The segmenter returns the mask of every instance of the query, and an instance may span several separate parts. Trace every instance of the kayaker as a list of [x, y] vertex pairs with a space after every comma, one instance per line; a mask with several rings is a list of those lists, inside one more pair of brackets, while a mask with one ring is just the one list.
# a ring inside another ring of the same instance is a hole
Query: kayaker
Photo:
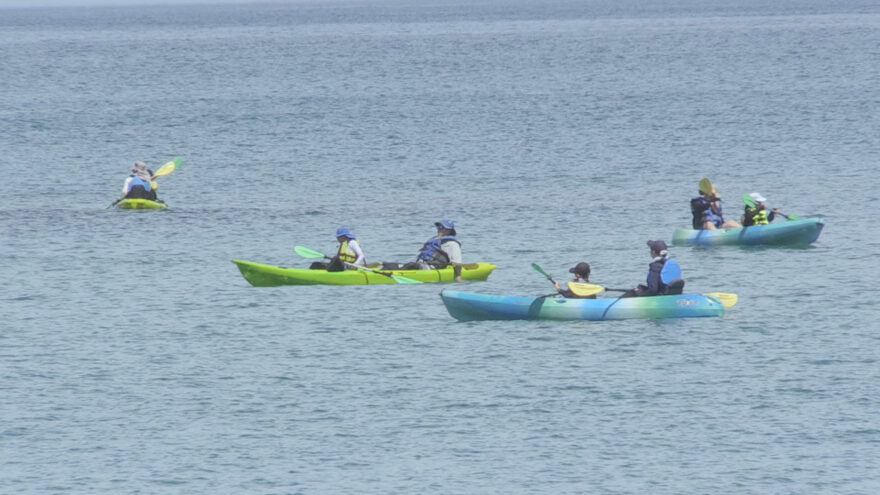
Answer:
[[723, 219], [721, 199], [717, 192], [716, 187], [707, 180], [709, 179], [703, 179], [700, 183], [699, 196], [692, 198], [690, 202], [693, 218], [692, 224], [694, 229], [699, 230], [715, 230], [718, 228], [738, 228], [742, 226], [737, 221]]
[[622, 297], [637, 297], [673, 294], [681, 294], [684, 284], [681, 278], [681, 271], [678, 262], [668, 257], [667, 244], [662, 240], [650, 240], [646, 242], [650, 250], [650, 254], [652, 258], [647, 275], [646, 284], [641, 284], [625, 293]]
[[766, 199], [759, 192], [754, 192], [749, 195], [755, 205], [746, 204], [742, 218], [742, 226], [766, 225], [773, 221], [777, 213], [781, 213], [779, 209], [768, 210], [765, 203]]
[[347, 269], [358, 269], [350, 265], [356, 265], [363, 266], [365, 262], [364, 254], [356, 238], [348, 227], [341, 226], [336, 230], [336, 238], [339, 244], [336, 255], [331, 258], [329, 263], [315, 262], [310, 265], [310, 269], [325, 269], [329, 272], [336, 272], [343, 271]]
[[454, 280], [458, 282], [462, 281], [461, 274], [462, 266], [461, 243], [456, 237], [456, 232], [454, 222], [448, 219], [443, 219], [434, 223], [438, 233], [426, 241], [420, 250], [416, 261], [401, 265], [388, 262], [383, 263], [384, 269], [441, 269], [453, 265]]
[[[581, 262], [568, 270], [574, 275], [573, 282], [580, 283], [590, 283], [589, 278], [591, 268], [589, 264], [585, 262]], [[569, 287], [563, 288], [558, 282], [554, 281], [554, 285], [559, 293], [566, 298], [586, 298], [595, 299], [597, 295], [583, 296], [577, 295], [571, 291]]]
[[123, 194], [123, 198], [157, 200], [156, 193], [154, 186], [155, 182], [153, 181], [152, 172], [146, 168], [146, 163], [138, 161], [134, 165], [129, 176], [124, 183]]

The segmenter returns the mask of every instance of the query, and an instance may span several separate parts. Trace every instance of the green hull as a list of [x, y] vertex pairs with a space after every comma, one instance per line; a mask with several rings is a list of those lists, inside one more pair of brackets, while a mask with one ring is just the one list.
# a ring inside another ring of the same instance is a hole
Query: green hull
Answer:
[[115, 205], [119, 209], [163, 209], [168, 208], [166, 204], [162, 202], [145, 199], [124, 199]]
[[[324, 270], [318, 270], [284, 267], [239, 260], [232, 260], [237, 266], [242, 275], [251, 285], [261, 287], [287, 285], [356, 285], [397, 283], [390, 276], [364, 270], [347, 270], [340, 272], [328, 272]], [[443, 269], [431, 270], [391, 270], [382, 272], [428, 283], [433, 282], [451, 282], [454, 278], [452, 266]], [[462, 280], [479, 281], [485, 281], [489, 275], [498, 266], [488, 263], [477, 263], [475, 268], [462, 268]]]

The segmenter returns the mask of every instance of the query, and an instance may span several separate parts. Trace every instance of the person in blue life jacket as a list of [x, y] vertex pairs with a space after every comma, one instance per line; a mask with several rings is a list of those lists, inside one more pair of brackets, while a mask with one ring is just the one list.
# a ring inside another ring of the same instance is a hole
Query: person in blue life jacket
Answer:
[[330, 259], [329, 263], [315, 262], [310, 265], [310, 269], [325, 269], [329, 272], [334, 272], [343, 271], [347, 269], [358, 269], [353, 265], [364, 266], [365, 262], [365, 256], [356, 238], [348, 227], [341, 226], [337, 229], [336, 234], [338, 245], [336, 254]]
[[767, 225], [775, 219], [776, 214], [780, 213], [779, 209], [768, 210], [765, 203], [766, 199], [759, 192], [754, 192], [749, 195], [755, 205], [746, 204], [741, 220], [743, 226]]
[[[591, 268], [589, 264], [585, 262], [580, 262], [568, 271], [574, 275], [572, 282], [581, 283], [590, 283], [589, 278]], [[568, 286], [562, 287], [558, 282], [554, 281], [554, 285], [558, 292], [565, 298], [586, 298], [595, 299], [597, 295], [584, 296], [578, 295], [572, 292]]]
[[453, 221], [448, 219], [443, 219], [434, 223], [438, 233], [426, 241], [420, 249], [416, 261], [407, 263], [399, 266], [395, 263], [383, 263], [385, 269], [440, 269], [453, 265], [454, 280], [458, 282], [462, 281], [461, 274], [462, 264], [461, 244], [456, 235], [455, 225]]
[[662, 240], [651, 240], [647, 242], [652, 260], [650, 264], [645, 284], [641, 284], [627, 292], [622, 297], [638, 297], [677, 294], [681, 294], [685, 283], [681, 278], [681, 271], [678, 262], [668, 257], [667, 244]]
[[123, 198], [136, 199], [147, 199], [157, 201], [156, 188], [156, 182], [153, 180], [152, 171], [147, 168], [145, 162], [135, 162], [129, 176], [125, 181], [123, 189]]
[[699, 196], [692, 198], [690, 202], [693, 219], [692, 222], [694, 230], [715, 230], [719, 228], [738, 228], [742, 226], [734, 220], [724, 220], [722, 212], [722, 205], [721, 198], [718, 194], [715, 186], [704, 179], [706, 184], [701, 184], [699, 191]]

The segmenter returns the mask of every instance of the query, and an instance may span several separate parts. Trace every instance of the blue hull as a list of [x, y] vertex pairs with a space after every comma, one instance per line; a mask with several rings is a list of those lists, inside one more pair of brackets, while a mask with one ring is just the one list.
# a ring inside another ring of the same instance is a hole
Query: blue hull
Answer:
[[709, 230], [677, 229], [674, 233], [672, 241], [676, 245], [712, 246], [717, 245], [774, 245], [805, 246], [816, 241], [824, 226], [824, 219], [820, 217], [812, 217], [803, 219], [773, 223], [766, 225], [727, 229]]
[[622, 298], [570, 299], [551, 297], [489, 295], [449, 290], [441, 290], [441, 297], [450, 315], [461, 321], [486, 320], [603, 320], [699, 317], [722, 316], [724, 311], [722, 304], [718, 299], [697, 294], [689, 294], [647, 297]]

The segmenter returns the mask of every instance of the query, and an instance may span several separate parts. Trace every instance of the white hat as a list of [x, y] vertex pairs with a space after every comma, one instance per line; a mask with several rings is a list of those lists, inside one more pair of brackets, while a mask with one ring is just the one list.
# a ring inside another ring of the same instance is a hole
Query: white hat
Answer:
[[749, 195], [755, 202], [759, 203], [763, 203], [767, 200], [757, 192], [754, 192]]

